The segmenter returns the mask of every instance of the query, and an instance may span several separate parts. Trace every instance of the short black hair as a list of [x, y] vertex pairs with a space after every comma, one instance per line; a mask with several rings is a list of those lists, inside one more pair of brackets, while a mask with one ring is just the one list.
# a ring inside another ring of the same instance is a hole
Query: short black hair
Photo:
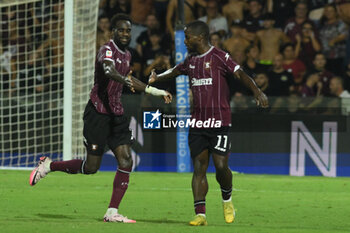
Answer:
[[111, 20], [111, 29], [112, 31], [115, 27], [116, 29], [116, 26], [117, 22], [121, 20], [128, 21], [131, 23], [132, 23], [131, 19], [130, 19], [129, 15], [121, 13], [117, 13], [119, 14], [114, 15]]
[[186, 25], [186, 28], [191, 30], [191, 33], [197, 36], [202, 35], [205, 39], [209, 40], [209, 29], [208, 25], [205, 22], [197, 20]]
[[294, 46], [295, 47], [293, 43], [289, 42], [284, 44], [283, 44], [280, 49], [280, 51], [283, 55], [284, 50], [288, 47], [292, 47], [294, 50]]

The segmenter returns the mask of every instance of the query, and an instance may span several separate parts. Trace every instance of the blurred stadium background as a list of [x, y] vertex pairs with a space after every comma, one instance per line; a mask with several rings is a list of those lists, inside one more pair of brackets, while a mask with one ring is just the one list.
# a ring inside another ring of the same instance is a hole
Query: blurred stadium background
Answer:
[[[198, 18], [208, 15], [211, 22], [212, 44], [228, 50], [233, 58], [240, 62], [244, 68], [251, 72], [260, 87], [268, 93], [271, 105], [268, 111], [256, 110], [252, 95], [234, 82], [230, 83], [232, 91], [232, 152], [230, 156], [230, 166], [232, 170], [245, 173], [296, 175], [350, 176], [349, 118], [350, 104], [348, 94], [350, 79], [348, 27], [336, 13], [335, 22], [328, 11], [337, 10], [332, 1], [236, 1], [190, 1], [193, 17]], [[156, 0], [141, 1], [127, 0], [76, 0], [72, 1], [56, 0], [1, 0], [0, 5], [1, 30], [0, 51], [0, 168], [32, 168], [40, 156], [47, 155], [56, 160], [85, 157], [82, 134], [82, 113], [89, 96], [89, 92], [93, 82], [95, 51], [110, 38], [109, 19], [117, 12], [129, 13], [134, 22], [130, 49], [133, 55], [134, 75], [145, 82], [151, 67], [159, 72], [173, 65], [178, 55], [175, 51], [175, 38], [173, 33], [177, 8], [176, 1]], [[131, 94], [126, 90], [122, 101], [138, 142], [132, 147], [137, 171], [192, 171], [188, 153], [180, 153], [182, 143], [176, 130], [152, 130], [144, 129], [142, 112], [159, 109], [164, 114], [176, 114], [177, 105], [175, 100], [171, 106], [165, 106], [157, 99], [141, 94]], [[275, 55], [269, 60], [260, 59], [264, 54], [265, 41], [259, 37], [259, 31], [265, 28], [264, 21], [274, 19], [276, 28], [289, 39], [271, 47], [281, 49], [284, 76], [273, 73], [276, 67]], [[289, 18], [306, 14], [304, 21], [310, 22], [321, 48], [310, 47], [301, 27], [290, 33], [294, 21]], [[114, 170], [116, 166], [112, 153], [106, 151], [101, 170]], [[301, 50], [291, 58], [285, 51], [289, 44], [298, 47], [297, 33], [302, 39]], [[326, 60], [326, 68], [318, 68], [314, 61], [318, 52], [323, 53]], [[338, 33], [340, 40], [330, 45], [329, 32]], [[176, 95], [176, 82], [166, 83], [166, 88]], [[184, 5], [185, 21], [190, 20], [187, 14], [189, 7]], [[229, 47], [240, 39], [240, 49]], [[329, 87], [333, 79], [336, 87]], [[236, 15], [232, 9], [240, 9]], [[234, 35], [238, 27], [241, 33]], [[211, 164], [209, 172], [215, 171]], [[215, 7], [215, 14], [210, 11]]]

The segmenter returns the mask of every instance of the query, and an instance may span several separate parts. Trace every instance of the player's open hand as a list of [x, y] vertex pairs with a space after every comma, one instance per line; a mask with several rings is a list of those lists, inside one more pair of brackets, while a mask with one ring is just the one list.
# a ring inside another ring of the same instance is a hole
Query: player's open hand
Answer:
[[149, 77], [148, 84], [151, 84], [155, 82], [157, 75], [158, 74], [156, 74], [154, 69], [153, 68]]
[[135, 90], [133, 86], [132, 77], [132, 70], [130, 70], [130, 71], [127, 76], [127, 77], [130, 82], [130, 84], [128, 86], [132, 92], [135, 92]]
[[166, 94], [166, 95], [163, 96], [163, 98], [166, 104], [168, 104], [172, 102], [172, 97], [171, 93], [170, 93], [166, 91], [165, 90]]
[[258, 94], [255, 95], [255, 98], [257, 106], [259, 106], [263, 108], [267, 108], [269, 106], [268, 101], [268, 99], [266, 95], [261, 91], [259, 91]]

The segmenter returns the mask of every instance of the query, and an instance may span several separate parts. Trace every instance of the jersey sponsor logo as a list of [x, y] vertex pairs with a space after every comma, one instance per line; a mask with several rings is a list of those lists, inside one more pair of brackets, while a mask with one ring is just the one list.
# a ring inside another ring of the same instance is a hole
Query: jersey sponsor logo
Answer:
[[112, 58], [112, 51], [108, 50], [106, 50], [106, 58]]
[[199, 79], [193, 78], [191, 80], [192, 86], [199, 86], [208, 85], [212, 85], [212, 78]]
[[195, 69], [195, 66], [194, 66], [190, 64], [189, 67], [191, 69]]

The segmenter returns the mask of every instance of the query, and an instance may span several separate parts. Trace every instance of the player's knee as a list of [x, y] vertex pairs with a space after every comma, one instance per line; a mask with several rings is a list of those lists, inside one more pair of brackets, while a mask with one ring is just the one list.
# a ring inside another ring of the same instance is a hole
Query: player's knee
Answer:
[[129, 157], [125, 157], [119, 160], [119, 166], [123, 168], [131, 168], [133, 165], [133, 161], [131, 157], [132, 156], [127, 156]]
[[225, 172], [229, 169], [227, 164], [222, 162], [218, 163], [216, 165], [216, 171], [217, 173], [221, 173]]

